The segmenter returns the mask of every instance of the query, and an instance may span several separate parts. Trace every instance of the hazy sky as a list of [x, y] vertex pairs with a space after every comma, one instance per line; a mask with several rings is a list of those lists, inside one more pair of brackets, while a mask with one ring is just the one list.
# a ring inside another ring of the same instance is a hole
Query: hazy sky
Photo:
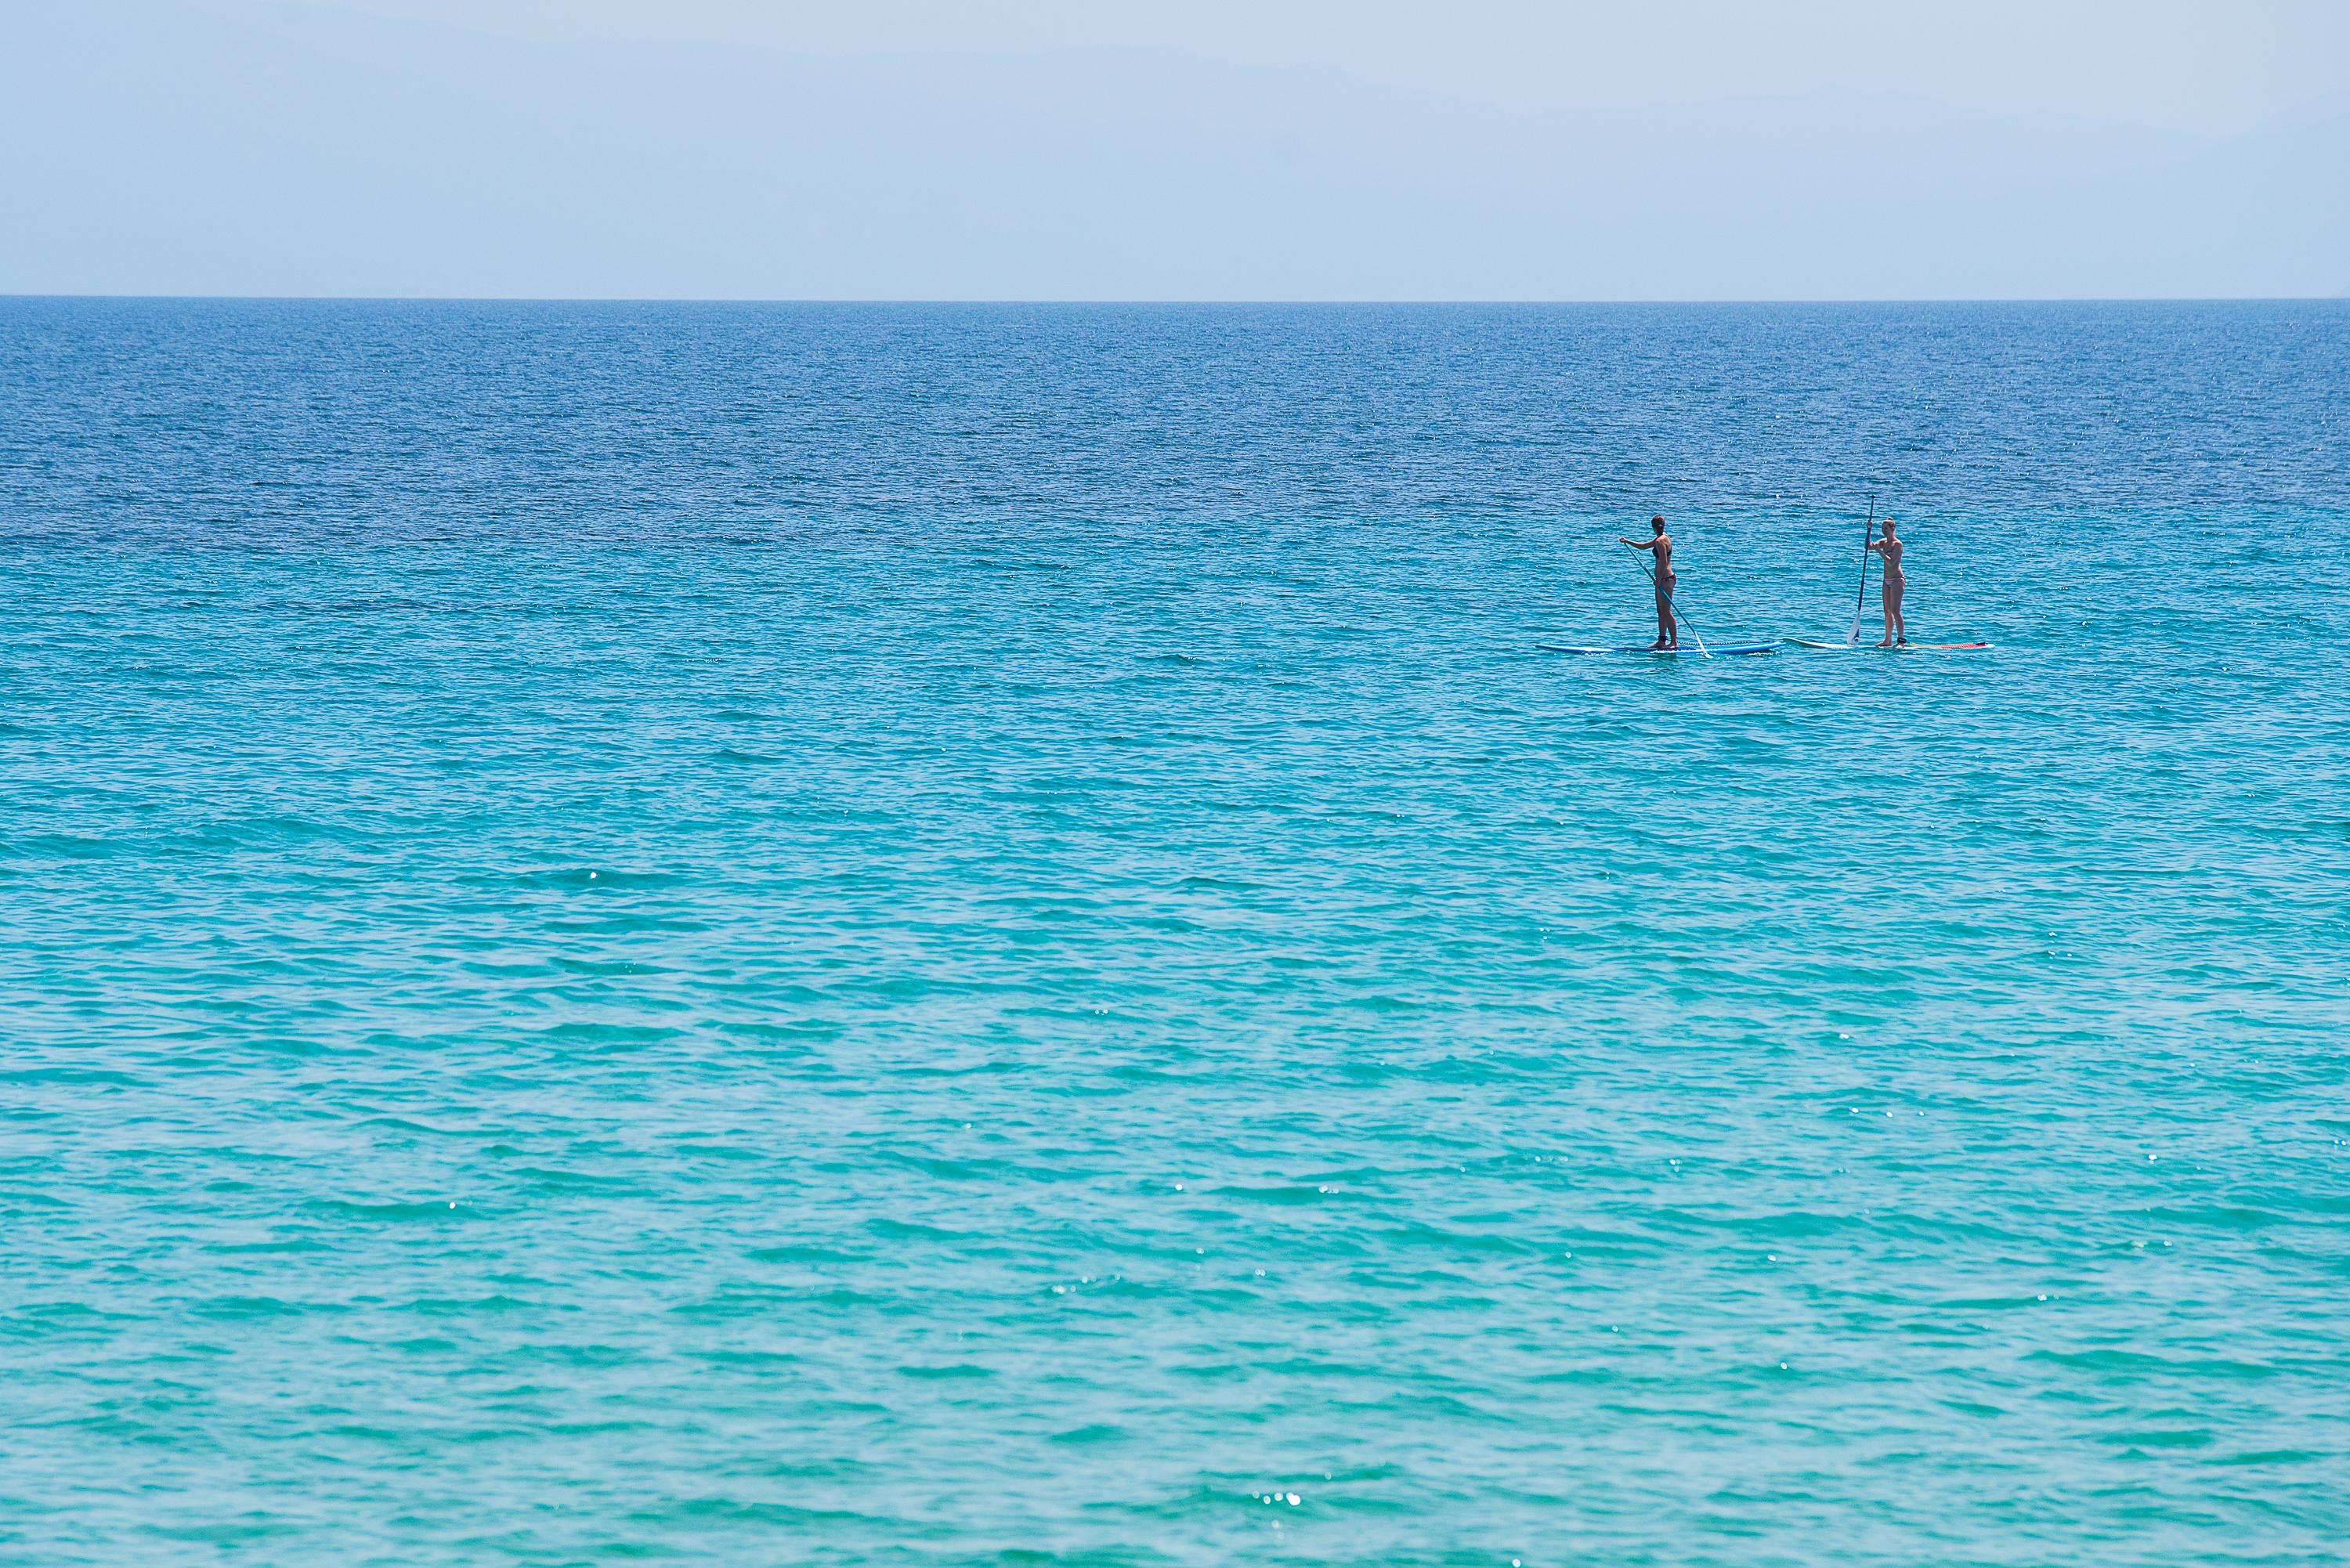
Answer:
[[2342, 0], [862, 0], [810, 5], [798, 0], [312, 0], [348, 10], [447, 21], [535, 39], [645, 38], [731, 42], [808, 53], [1024, 52], [1104, 47], [1162, 47], [1237, 66], [1325, 66], [1375, 83], [1435, 91], [1520, 112], [1694, 104], [1833, 88], [1925, 96], [1950, 105], [1996, 112], [2059, 112], [2144, 125], [2221, 132], [2249, 130], [2296, 105], [2350, 88], [2350, 5]]
[[881, 0], [825, 5], [718, 0], [0, 0], [0, 291], [815, 297], [1562, 298], [2334, 295], [2350, 289], [2350, 0], [1981, 0], [1966, 5], [1817, 3], [1239, 0], [1106, 5]]

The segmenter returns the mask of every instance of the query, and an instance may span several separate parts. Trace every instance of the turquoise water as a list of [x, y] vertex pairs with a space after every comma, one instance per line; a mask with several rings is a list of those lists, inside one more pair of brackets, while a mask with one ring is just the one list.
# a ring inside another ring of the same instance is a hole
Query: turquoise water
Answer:
[[[2350, 1526], [2350, 306], [1253, 310], [365, 306], [0, 301], [0, 1561], [15, 1563], [2136, 1563], [2334, 1562]], [[1645, 636], [1648, 591], [1614, 535], [1672, 515], [1690, 611], [1708, 635], [1844, 635], [1868, 493], [1908, 533], [1914, 635], [1992, 639], [1988, 655], [1572, 660], [1532, 645]]]

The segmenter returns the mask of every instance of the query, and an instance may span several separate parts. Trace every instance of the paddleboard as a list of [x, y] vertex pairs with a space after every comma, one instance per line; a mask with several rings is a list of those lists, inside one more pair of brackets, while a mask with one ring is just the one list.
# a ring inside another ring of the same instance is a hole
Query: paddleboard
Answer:
[[1994, 646], [1985, 640], [1939, 644], [1908, 644], [1885, 649], [1872, 642], [1853, 643], [1790, 638], [1783, 639], [1791, 645], [1809, 649], [1842, 651], [1870, 651], [1908, 653], [1929, 651], [1964, 651], [1987, 649]]
[[[1647, 645], [1612, 647], [1537, 644], [1538, 650], [1571, 654], [1607, 654], [1702, 657], [1701, 650], [1693, 643], [1676, 649], [1656, 649]], [[1766, 654], [1775, 650], [1776, 643], [1711, 644], [1703, 651], [1715, 655], [1749, 655]]]

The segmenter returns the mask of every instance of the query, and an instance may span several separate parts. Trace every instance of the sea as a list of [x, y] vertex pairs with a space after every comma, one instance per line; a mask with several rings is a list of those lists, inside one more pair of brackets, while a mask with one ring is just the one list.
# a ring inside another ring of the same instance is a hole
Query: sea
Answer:
[[[0, 299], [0, 1563], [61, 1564], [1446, 1565], [2155, 1565], [2338, 1563], [2350, 1508], [2350, 303], [1419, 306], [709, 305]], [[1988, 640], [1977, 652], [1576, 657], [1539, 645], [1640, 643], [1655, 624], [1633, 537], [1667, 516], [1693, 641], [1878, 636], [1865, 532], [1900, 521], [1913, 641]]]

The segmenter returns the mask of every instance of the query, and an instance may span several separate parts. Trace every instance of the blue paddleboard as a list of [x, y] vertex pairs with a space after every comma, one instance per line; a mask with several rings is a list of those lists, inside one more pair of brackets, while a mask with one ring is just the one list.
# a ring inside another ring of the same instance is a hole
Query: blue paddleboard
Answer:
[[1757, 643], [1712, 644], [1701, 651], [1694, 643], [1676, 649], [1658, 649], [1646, 645], [1611, 647], [1541, 644], [1536, 645], [1538, 650], [1571, 654], [1602, 654], [1669, 656], [1679, 655], [1699, 657], [1704, 655], [1755, 655], [1773, 652], [1778, 644], [1770, 642]]

